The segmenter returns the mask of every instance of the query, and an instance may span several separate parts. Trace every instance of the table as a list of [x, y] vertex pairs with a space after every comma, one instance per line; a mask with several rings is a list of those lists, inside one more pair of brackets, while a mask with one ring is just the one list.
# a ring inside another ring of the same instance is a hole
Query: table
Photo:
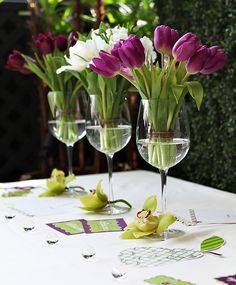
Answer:
[[[11, 285], [22, 284], [26, 285], [31, 284], [52, 284], [60, 285], [71, 284], [88, 285], [97, 284], [108, 285], [120, 283], [133, 285], [148, 284], [142, 280], [158, 275], [166, 275], [198, 285], [205, 285], [222, 284], [213, 278], [236, 274], [236, 224], [199, 224], [195, 226], [187, 227], [177, 222], [173, 225], [186, 233], [182, 236], [164, 241], [158, 241], [154, 239], [126, 240], [119, 239], [120, 232], [91, 234], [83, 234], [68, 236], [59, 233], [59, 243], [54, 246], [46, 245], [45, 236], [51, 230], [45, 223], [81, 218], [92, 219], [105, 217], [98, 214], [86, 213], [79, 208], [80, 203], [77, 199], [63, 196], [52, 198], [38, 198], [37, 196], [45, 184], [45, 180], [33, 180], [19, 182], [7, 183], [0, 185], [5, 187], [30, 185], [40, 187], [26, 197], [0, 199], [0, 210], [5, 205], [10, 205], [16, 208], [32, 210], [36, 215], [34, 219], [35, 227], [34, 231], [25, 233], [21, 227], [22, 214], [18, 213], [14, 219], [6, 221], [2, 209], [0, 217], [0, 278], [1, 284]], [[223, 258], [205, 253], [203, 258], [193, 260], [176, 262], [155, 267], [139, 268], [130, 266], [126, 266], [127, 277], [123, 280], [115, 280], [111, 273], [112, 269], [118, 262], [117, 256], [121, 250], [132, 247], [146, 246], [165, 247], [173, 248], [178, 247], [192, 248], [198, 250], [202, 240], [216, 234], [226, 239], [226, 244], [216, 252], [223, 254]], [[236, 203], [236, 195], [171, 177], [168, 177], [168, 186], [167, 205], [169, 210], [196, 209], [208, 209], [210, 213], [215, 211], [234, 210]], [[121, 172], [114, 173], [114, 192], [116, 197], [122, 197], [132, 203], [133, 208], [130, 212], [121, 215], [127, 223], [132, 221], [137, 211], [141, 209], [143, 202], [149, 195], [157, 194], [160, 198], [160, 177], [157, 173], [141, 170]], [[88, 189], [94, 188], [100, 178], [102, 181], [103, 188], [107, 190], [107, 174], [77, 176], [76, 183]], [[97, 254], [90, 260], [85, 260], [80, 253], [85, 246], [92, 246]]]

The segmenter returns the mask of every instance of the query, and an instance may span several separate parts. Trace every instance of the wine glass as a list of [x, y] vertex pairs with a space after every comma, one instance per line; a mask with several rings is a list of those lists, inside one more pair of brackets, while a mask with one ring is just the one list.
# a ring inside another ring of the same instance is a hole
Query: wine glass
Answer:
[[[86, 95], [83, 93], [76, 94], [63, 92], [48, 92], [48, 100], [50, 108], [50, 114], [48, 122], [49, 129], [54, 136], [60, 141], [65, 144], [67, 149], [68, 165], [68, 175], [72, 175], [73, 173], [72, 159], [73, 153], [73, 148], [74, 144], [85, 136], [85, 119], [86, 99]], [[69, 191], [73, 194], [74, 190], [69, 187]]]
[[[182, 104], [182, 108], [176, 110], [178, 111], [173, 114], [172, 120], [167, 120], [165, 121], [162, 115], [164, 114], [163, 109], [164, 108], [157, 99], [142, 99], [140, 102], [136, 133], [136, 142], [138, 150], [143, 159], [151, 165], [159, 169], [159, 171], [161, 178], [161, 195], [162, 213], [166, 213], [166, 189], [167, 175], [169, 168], [174, 166], [180, 162], [187, 155], [190, 145], [190, 134], [186, 110], [184, 100]], [[163, 236], [166, 240], [168, 233], [168, 229]], [[169, 128], [166, 127], [168, 124]]]
[[112, 214], [119, 214], [128, 211], [128, 208], [116, 206], [111, 202], [114, 201], [114, 198], [112, 181], [113, 161], [113, 157], [115, 153], [119, 151], [127, 145], [131, 137], [131, 123], [129, 110], [128, 106], [127, 101], [120, 105], [120, 110], [116, 115], [111, 118], [104, 118], [102, 112], [97, 112], [97, 95], [90, 95], [90, 102], [86, 118], [86, 135], [91, 145], [96, 149], [106, 155], [108, 168], [109, 180], [109, 206], [103, 211]]

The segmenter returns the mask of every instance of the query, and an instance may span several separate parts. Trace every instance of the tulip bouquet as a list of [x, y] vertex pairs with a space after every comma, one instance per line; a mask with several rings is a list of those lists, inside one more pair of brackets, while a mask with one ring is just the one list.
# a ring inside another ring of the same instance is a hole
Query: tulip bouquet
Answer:
[[59, 67], [65, 63], [65, 59], [64, 57], [67, 51], [68, 47], [75, 43], [75, 37], [78, 37], [76, 33], [71, 33], [68, 38], [62, 35], [55, 36], [48, 32], [33, 36], [33, 42], [32, 47], [34, 51], [34, 57], [31, 57], [20, 52], [15, 49], [9, 56], [5, 67], [10, 70], [19, 72], [23, 74], [30, 74], [34, 73], [37, 77], [41, 79], [44, 84], [52, 91], [68, 91], [73, 89], [78, 91], [79, 86], [79, 81], [73, 79], [75, 83], [72, 82], [72, 76], [67, 75], [63, 74], [58, 75], [56, 72]]
[[[154, 143], [148, 148], [150, 163], [153, 165], [161, 165], [164, 170], [169, 164], [169, 158], [175, 159], [175, 146], [171, 145], [164, 150], [155, 143], [166, 143], [166, 140], [171, 140], [171, 131], [176, 121], [177, 116], [180, 111], [183, 104], [185, 95], [190, 92], [199, 110], [203, 99], [203, 88], [199, 81], [190, 81], [190, 76], [197, 73], [206, 74], [210, 74], [217, 71], [223, 67], [227, 61], [227, 57], [224, 51], [218, 46], [213, 46], [209, 48], [202, 44], [198, 37], [194, 34], [189, 32], [181, 37], [177, 31], [167, 26], [157, 26], [154, 32], [154, 47], [151, 40], [147, 37], [139, 38], [135, 35], [131, 35], [126, 39], [122, 39], [115, 43], [115, 44], [110, 52], [101, 51], [98, 57], [94, 58], [90, 68], [99, 74], [109, 77], [120, 75], [127, 79], [138, 91], [143, 99], [149, 99], [149, 120], [151, 123], [151, 139]], [[161, 158], [162, 162], [154, 163], [157, 158]], [[107, 58], [111, 59], [109, 62]]]
[[[119, 27], [112, 28], [108, 28], [102, 23], [98, 29], [92, 31], [87, 37], [81, 36], [77, 41], [74, 46], [69, 48], [69, 57], [66, 57], [66, 60], [69, 65], [65, 65], [58, 69], [58, 74], [61, 74], [66, 71], [72, 74], [80, 80], [89, 95], [92, 95], [95, 108], [96, 115], [103, 129], [102, 144], [107, 152], [110, 149], [116, 149], [116, 145], [119, 145], [120, 133], [110, 130], [115, 127], [117, 123], [117, 119], [120, 115], [122, 107], [126, 99], [130, 83], [130, 82], [120, 75], [126, 73], [126, 69], [122, 67], [120, 61], [110, 54], [110, 52], [119, 40], [128, 38], [128, 33], [127, 29]], [[117, 69], [120, 69], [120, 74], [115, 73]]]
[[[76, 78], [70, 74], [57, 74], [57, 69], [66, 63], [64, 57], [68, 51], [68, 47], [72, 46], [75, 42], [78, 34], [74, 32], [71, 33], [68, 38], [62, 35], [55, 36], [48, 32], [33, 36], [33, 42], [32, 47], [34, 51], [34, 57], [29, 56], [15, 50], [10, 54], [7, 61], [6, 68], [15, 71], [17, 71], [23, 74], [34, 74], [47, 86], [50, 91], [48, 94], [49, 103], [52, 107], [50, 103], [52, 97], [57, 93], [57, 101], [56, 99], [57, 106], [61, 111], [65, 113], [65, 116], [60, 119], [63, 121], [74, 120], [69, 111], [74, 103], [75, 99], [78, 95], [78, 92], [81, 87], [81, 82]], [[59, 124], [61, 136], [66, 141], [68, 136], [77, 130], [68, 131], [62, 126], [65, 124]], [[63, 111], [67, 109], [67, 113]]]

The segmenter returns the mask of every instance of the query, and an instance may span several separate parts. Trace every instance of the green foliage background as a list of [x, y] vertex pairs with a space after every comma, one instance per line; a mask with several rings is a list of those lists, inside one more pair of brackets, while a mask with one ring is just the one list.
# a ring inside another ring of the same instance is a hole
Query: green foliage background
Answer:
[[223, 47], [226, 51], [229, 57], [229, 61], [226, 67], [217, 73], [208, 76], [200, 75], [194, 77], [203, 84], [205, 97], [200, 111], [198, 112], [194, 103], [189, 101], [189, 116], [191, 132], [191, 147], [189, 153], [181, 163], [170, 171], [170, 175], [190, 180], [199, 183], [236, 193], [236, 1], [232, 0], [211, 0], [207, 1], [203, 0], [197, 0], [193, 1], [185, 0], [156, 0], [156, 4], [160, 21], [160, 24], [166, 24], [176, 29], [183, 34], [190, 31], [198, 35], [207, 46], [211, 46], [217, 44]]

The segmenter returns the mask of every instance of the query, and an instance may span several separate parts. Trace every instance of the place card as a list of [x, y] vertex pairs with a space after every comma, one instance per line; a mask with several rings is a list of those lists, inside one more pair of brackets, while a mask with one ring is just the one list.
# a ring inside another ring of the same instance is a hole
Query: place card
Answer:
[[127, 225], [123, 218], [117, 218], [115, 219], [91, 220], [89, 220], [84, 219], [65, 221], [52, 223], [48, 223], [47, 225], [52, 228], [64, 234], [68, 235], [72, 235], [84, 233], [89, 234], [93, 233], [112, 232], [116, 232], [123, 231], [124, 229]]
[[236, 274], [234, 275], [232, 275], [223, 277], [215, 278], [217, 280], [229, 285], [236, 285]]
[[194, 225], [199, 223], [210, 224], [232, 224], [236, 223], [236, 216], [233, 210], [215, 209], [216, 210], [202, 209], [190, 209], [186, 210], [177, 210], [172, 212], [175, 214], [179, 221], [183, 221], [186, 225]]
[[161, 275], [159, 276], [153, 277], [149, 279], [145, 280], [144, 281], [150, 284], [163, 285], [193, 285], [195, 284], [184, 281], [178, 280], [174, 278], [166, 276]]

